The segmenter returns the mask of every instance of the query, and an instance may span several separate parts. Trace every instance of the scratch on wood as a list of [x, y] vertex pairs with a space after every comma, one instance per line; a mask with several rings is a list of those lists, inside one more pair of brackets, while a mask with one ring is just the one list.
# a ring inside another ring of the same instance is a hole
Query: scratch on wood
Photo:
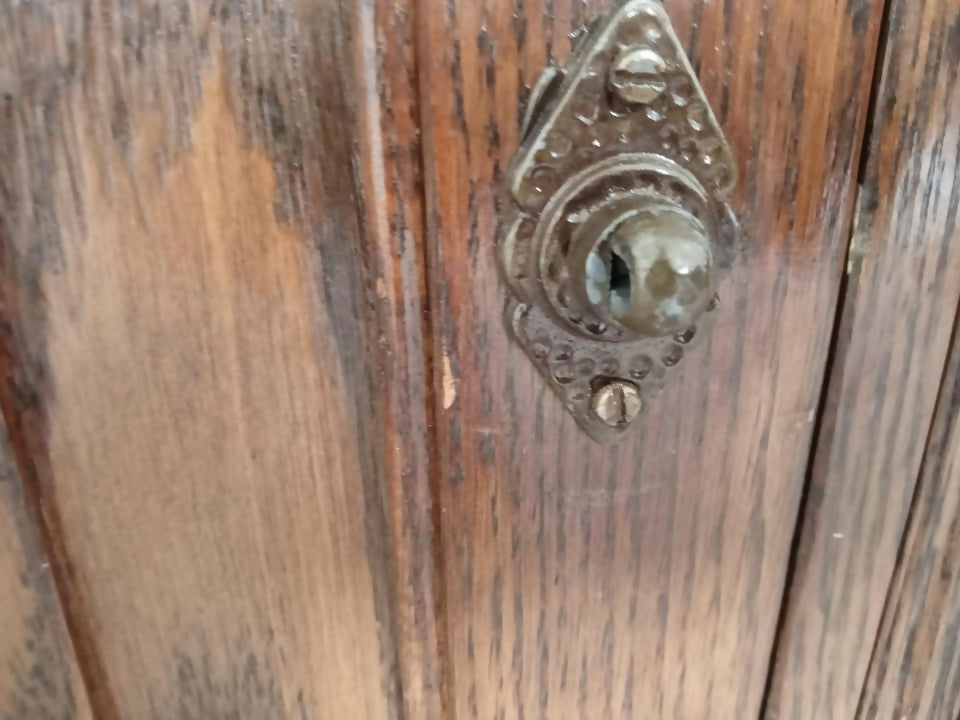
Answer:
[[446, 410], [450, 409], [456, 400], [457, 390], [457, 382], [453, 374], [449, 355], [445, 351], [442, 358], [443, 374], [442, 378], [443, 390], [443, 408]]

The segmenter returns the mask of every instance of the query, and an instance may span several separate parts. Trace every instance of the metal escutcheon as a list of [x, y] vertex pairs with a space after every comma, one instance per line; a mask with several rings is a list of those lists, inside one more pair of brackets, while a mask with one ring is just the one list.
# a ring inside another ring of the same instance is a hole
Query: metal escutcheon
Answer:
[[595, 439], [609, 443], [620, 439], [645, 412], [704, 325], [705, 314], [717, 307], [716, 285], [731, 264], [739, 241], [738, 224], [724, 197], [736, 181], [736, 167], [731, 151], [662, 5], [654, 0], [627, 0], [593, 23], [566, 69], [547, 68], [531, 93], [521, 143], [507, 176], [512, 203], [500, 225], [499, 254], [511, 293], [507, 320], [515, 336], [581, 426]]

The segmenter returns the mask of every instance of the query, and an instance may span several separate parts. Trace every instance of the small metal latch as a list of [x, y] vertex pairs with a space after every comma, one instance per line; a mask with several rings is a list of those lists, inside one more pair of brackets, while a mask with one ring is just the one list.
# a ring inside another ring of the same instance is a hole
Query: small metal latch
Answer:
[[566, 69], [547, 68], [530, 96], [521, 143], [507, 177], [512, 203], [501, 224], [498, 250], [511, 294], [507, 318], [514, 335], [583, 428], [598, 441], [614, 441], [620, 438], [659, 392], [670, 369], [677, 365], [702, 327], [704, 314], [717, 306], [716, 285], [731, 263], [740, 237], [737, 222], [723, 197], [735, 183], [736, 167], [728, 145], [662, 5], [654, 0], [626, 0], [593, 23]]

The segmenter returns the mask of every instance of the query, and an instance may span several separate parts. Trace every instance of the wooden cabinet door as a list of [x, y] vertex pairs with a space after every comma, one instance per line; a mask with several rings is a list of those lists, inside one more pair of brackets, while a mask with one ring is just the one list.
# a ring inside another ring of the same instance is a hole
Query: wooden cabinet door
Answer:
[[731, 200], [743, 228], [745, 249], [722, 286], [714, 325], [624, 443], [598, 445], [579, 428], [507, 331], [495, 236], [505, 210], [503, 184], [531, 89], [544, 66], [566, 62], [590, 17], [613, 4], [598, 0], [82, 0], [0, 1], [0, 572], [0, 719], [295, 720], [673, 720], [947, 718], [957, 713], [955, 538], [958, 475], [956, 310], [960, 293], [960, 255], [957, 251], [960, 0], [663, 0], [742, 170]]
[[489, 244], [497, 222], [496, 184], [516, 144], [523, 92], [546, 63], [570, 55], [570, 31], [601, 4], [585, 7], [575, 3], [430, 2], [421, 24], [429, 63], [422, 67], [431, 293], [430, 318], [440, 381], [436, 435], [443, 620], [448, 652], [450, 704], [457, 718], [745, 718], [758, 716], [763, 700], [844, 263], [883, 4], [728, 1], [665, 3], [743, 167], [734, 199], [749, 248], [720, 291], [722, 308], [706, 342], [689, 355], [634, 435], [611, 449], [586, 438], [503, 330], [503, 293]]

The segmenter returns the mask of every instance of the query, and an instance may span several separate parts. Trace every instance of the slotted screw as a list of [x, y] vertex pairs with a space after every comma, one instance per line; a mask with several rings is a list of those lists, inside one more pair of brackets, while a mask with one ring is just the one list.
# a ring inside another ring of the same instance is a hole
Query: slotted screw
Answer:
[[592, 399], [592, 407], [595, 414], [603, 423], [612, 428], [622, 428], [633, 422], [642, 410], [642, 400], [638, 387], [628, 382], [616, 380], [608, 383], [596, 391]]
[[631, 104], [650, 103], [666, 91], [666, 83], [663, 74], [666, 69], [666, 61], [655, 51], [648, 48], [627, 48], [614, 61], [611, 68], [610, 85], [614, 92], [625, 102]]

